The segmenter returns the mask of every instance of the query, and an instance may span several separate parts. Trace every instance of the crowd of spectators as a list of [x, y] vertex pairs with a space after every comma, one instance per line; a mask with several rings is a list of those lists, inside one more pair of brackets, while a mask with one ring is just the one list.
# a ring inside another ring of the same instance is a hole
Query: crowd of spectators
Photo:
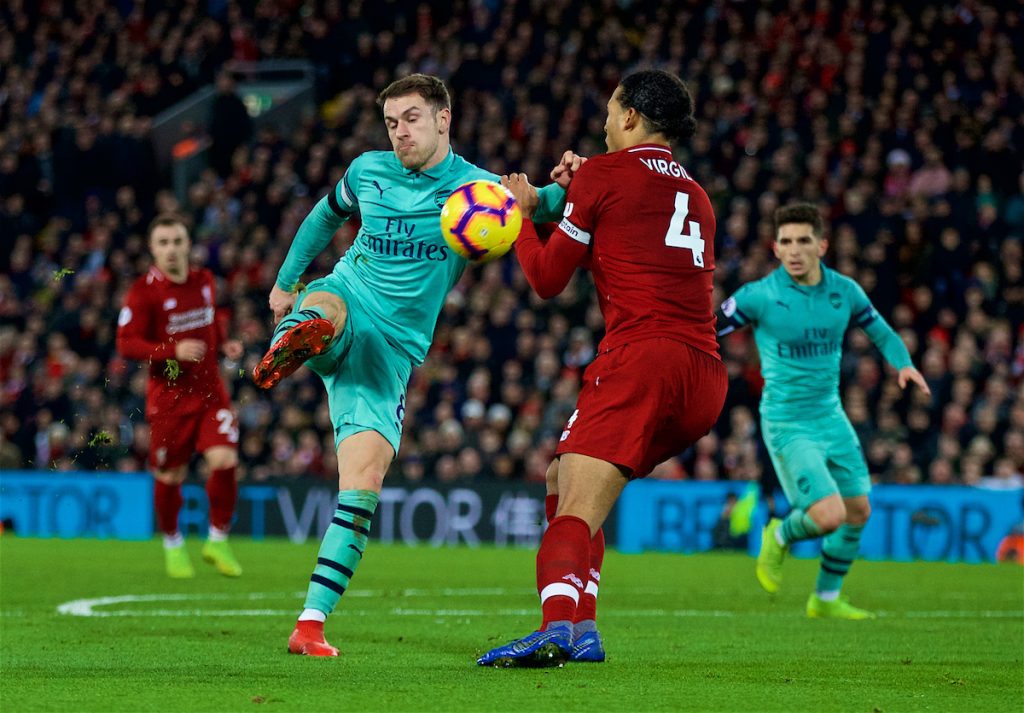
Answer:
[[[538, 184], [567, 147], [589, 156], [603, 151], [604, 104], [621, 75], [640, 68], [659, 67], [680, 73], [695, 94], [699, 131], [677, 157], [708, 191], [718, 215], [716, 300], [773, 269], [771, 214], [776, 206], [794, 199], [818, 201], [831, 219], [829, 264], [857, 280], [901, 335], [934, 392], [904, 394], [864, 334], [852, 329], [842, 364], [841, 394], [875, 477], [884, 482], [1020, 484], [1024, 461], [1024, 38], [1021, 8], [969, 0], [933, 3], [914, 13], [895, 3], [825, 0], [810, 3], [641, 0], [422, 3], [409, 1], [59, 0], [11, 0], [0, 12], [0, 468], [143, 470], [149, 438], [142, 416], [146, 370], [115, 355], [115, 314], [130, 282], [148, 267], [144, 229], [154, 213], [173, 210], [190, 217], [196, 260], [218, 274], [219, 298], [247, 355], [222, 369], [240, 415], [242, 477], [335, 476], [333, 438], [321, 387], [305, 369], [269, 393], [258, 392], [245, 377], [266, 347], [272, 328], [266, 298], [298, 223], [359, 152], [389, 146], [374, 96], [390, 80], [416, 70], [439, 75], [450, 83], [454, 100], [453, 143], [459, 154], [497, 173], [524, 171]], [[476, 478], [541, 479], [603, 328], [588, 276], [578, 274], [564, 294], [547, 303], [533, 297], [513, 257], [469, 270], [445, 303], [433, 348], [409, 387], [403, 447], [391, 477], [442, 482]], [[157, 167], [149, 135], [151, 117], [215, 78], [226, 63], [281, 57], [309, 59], [316, 67], [319, 115], [302, 125], [259, 130], [217, 171], [206, 171], [180, 202]], [[761, 383], [752, 335], [740, 331], [722, 342], [731, 388], [719, 425], [691, 451], [658, 467], [658, 478], [757, 479], [765, 466], [756, 413]], [[356, 234], [352, 221], [308, 273], [325, 274]]]

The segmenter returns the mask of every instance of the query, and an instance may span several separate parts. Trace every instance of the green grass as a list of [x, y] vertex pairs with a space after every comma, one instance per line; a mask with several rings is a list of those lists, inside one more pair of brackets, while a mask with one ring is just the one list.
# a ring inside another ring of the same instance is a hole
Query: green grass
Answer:
[[[788, 561], [784, 591], [773, 600], [757, 588], [750, 559], [740, 555], [624, 555], [608, 552], [598, 613], [610, 658], [604, 665], [573, 664], [555, 670], [498, 670], [475, 667], [474, 658], [487, 649], [530, 631], [540, 621], [533, 584], [534, 553], [522, 550], [409, 548], [372, 543], [351, 589], [327, 625], [328, 638], [343, 650], [338, 660], [287, 656], [285, 646], [315, 554], [315, 545], [237, 540], [234, 547], [247, 572], [238, 581], [221, 578], [199, 560], [199, 541], [189, 543], [199, 575], [192, 581], [170, 581], [163, 576], [160, 543], [0, 539], [0, 711], [43, 711], [537, 711], [1021, 711], [1024, 694], [1024, 569], [1014, 566], [858, 562], [846, 588], [854, 603], [881, 612], [879, 620], [864, 622], [808, 621], [801, 613], [817, 567], [814, 561]], [[88, 617], [57, 613], [59, 604], [82, 598], [177, 594], [176, 599], [98, 604], [92, 611], [114, 615]]]

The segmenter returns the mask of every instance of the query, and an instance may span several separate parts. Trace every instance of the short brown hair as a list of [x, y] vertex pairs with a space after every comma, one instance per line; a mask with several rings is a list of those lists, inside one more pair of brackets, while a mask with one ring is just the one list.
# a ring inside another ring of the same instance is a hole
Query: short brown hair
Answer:
[[417, 73], [394, 81], [381, 91], [377, 99], [378, 105], [382, 107], [387, 99], [415, 93], [421, 95], [435, 111], [451, 108], [451, 101], [449, 93], [443, 81], [435, 76]]
[[774, 211], [774, 226], [776, 234], [783, 224], [805, 223], [811, 225], [813, 234], [817, 237], [822, 237], [824, 230], [824, 222], [817, 206], [807, 202], [798, 202], [779, 207]]
[[167, 227], [179, 225], [184, 229], [187, 237], [189, 237], [189, 229], [187, 224], [181, 216], [171, 213], [163, 213], [156, 216], [150, 224], [147, 230], [147, 239], [151, 238], [155, 229], [159, 227]]

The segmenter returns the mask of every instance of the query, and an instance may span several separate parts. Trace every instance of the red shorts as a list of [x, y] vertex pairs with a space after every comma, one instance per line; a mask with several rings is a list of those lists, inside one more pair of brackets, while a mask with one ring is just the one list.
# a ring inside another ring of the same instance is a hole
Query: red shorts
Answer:
[[152, 469], [171, 469], [187, 464], [193, 453], [204, 452], [211, 447], [222, 446], [237, 448], [239, 437], [237, 418], [232, 409], [221, 403], [213, 403], [204, 410], [181, 416], [171, 414], [163, 415], [150, 420], [151, 439], [149, 453], [149, 463]]
[[728, 381], [724, 364], [717, 358], [681, 342], [663, 338], [651, 338], [621, 346], [600, 354], [586, 370], [577, 406], [562, 434], [556, 454], [574, 453], [590, 456], [629, 469], [632, 477], [644, 477], [659, 463], [684, 451], [709, 431], [716, 421], [724, 403]]

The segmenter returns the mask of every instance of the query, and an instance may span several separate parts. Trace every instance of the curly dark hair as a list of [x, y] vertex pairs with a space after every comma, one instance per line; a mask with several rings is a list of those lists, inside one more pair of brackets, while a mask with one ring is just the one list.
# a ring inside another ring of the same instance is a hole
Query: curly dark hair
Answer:
[[641, 115], [648, 133], [661, 133], [671, 142], [689, 138], [696, 130], [693, 99], [685, 83], [678, 77], [668, 72], [660, 70], [644, 70], [629, 75], [620, 82], [619, 102], [624, 109], [635, 108]]

